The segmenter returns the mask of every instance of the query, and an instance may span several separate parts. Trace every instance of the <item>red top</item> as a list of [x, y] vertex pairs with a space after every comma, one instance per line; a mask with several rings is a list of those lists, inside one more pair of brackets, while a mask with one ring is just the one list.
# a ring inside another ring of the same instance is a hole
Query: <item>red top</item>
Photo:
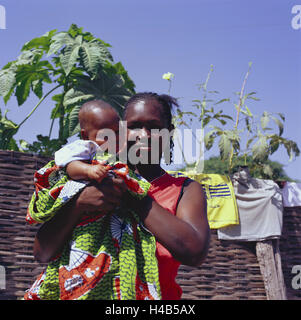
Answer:
[[[157, 249], [156, 253], [158, 261], [159, 275], [162, 297], [163, 300], [181, 300], [182, 290], [175, 280], [180, 264], [171, 254], [167, 249], [157, 242]], [[149, 196], [154, 199], [157, 203], [172, 214], [175, 215], [179, 198], [181, 193], [184, 181], [188, 178], [184, 177], [179, 177], [177, 178], [173, 177], [167, 173], [166, 173], [151, 183], [151, 186], [148, 192]]]

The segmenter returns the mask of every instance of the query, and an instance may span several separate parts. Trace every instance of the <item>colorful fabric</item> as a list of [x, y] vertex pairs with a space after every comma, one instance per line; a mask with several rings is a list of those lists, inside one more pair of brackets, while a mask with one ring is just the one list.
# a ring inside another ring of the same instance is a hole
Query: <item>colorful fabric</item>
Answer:
[[187, 172], [179, 172], [169, 171], [170, 174], [176, 177], [185, 176], [190, 178], [198, 182], [202, 185], [207, 201], [207, 210], [208, 222], [211, 229], [217, 229], [228, 226], [235, 225], [239, 225], [239, 217], [235, 194], [232, 183], [229, 177], [224, 175], [214, 174], [194, 174]]
[[[159, 269], [159, 276], [162, 298], [162, 300], [180, 300], [182, 295], [182, 289], [176, 282], [176, 278], [180, 262], [173, 258], [172, 254], [162, 245], [157, 242], [157, 257]], [[167, 173], [152, 182], [148, 194], [161, 206], [175, 216], [178, 203], [183, 187], [184, 181], [188, 178], [182, 177], [177, 178], [173, 177]]]
[[[44, 300], [72, 300], [76, 299], [103, 300], [126, 300], [161, 299], [161, 294], [158, 271], [158, 265], [156, 257], [156, 241], [154, 237], [143, 225], [135, 213], [121, 206], [112, 213], [89, 215], [85, 215], [74, 230], [70, 242], [66, 244], [61, 255], [49, 264], [46, 269], [38, 278], [33, 285], [26, 293], [24, 299], [29, 300], [39, 299]], [[35, 191], [30, 202], [26, 219], [30, 223], [42, 223], [51, 219], [71, 199], [86, 186], [88, 182], [69, 180], [64, 169], [60, 168], [52, 161], [35, 173]], [[124, 165], [120, 163], [110, 165], [110, 174], [117, 175], [123, 178], [132, 194], [137, 197], [145, 197], [150, 185], [145, 179], [137, 176]]]

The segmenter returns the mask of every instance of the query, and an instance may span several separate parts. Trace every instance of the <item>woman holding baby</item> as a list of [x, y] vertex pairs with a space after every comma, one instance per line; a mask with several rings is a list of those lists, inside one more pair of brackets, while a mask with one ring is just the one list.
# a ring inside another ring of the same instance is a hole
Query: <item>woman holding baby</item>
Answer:
[[[61, 209], [59, 213], [50, 220], [42, 225], [36, 236], [34, 248], [34, 253], [37, 260], [44, 263], [50, 261], [60, 254], [63, 248], [69, 240], [83, 215], [114, 211], [121, 206], [125, 206], [129, 209], [136, 212], [144, 226], [155, 238], [161, 296], [162, 300], [181, 300], [182, 291], [179, 285], [175, 282], [179, 265], [199, 266], [206, 259], [210, 238], [210, 233], [207, 216], [205, 195], [200, 184], [192, 180], [183, 177], [175, 178], [170, 175], [157, 163], [151, 163], [151, 139], [157, 139], [159, 147], [159, 159], [168, 151], [161, 138], [152, 133], [152, 129], [162, 129], [173, 130], [172, 119], [172, 107], [177, 104], [175, 99], [167, 95], [160, 95], [153, 93], [141, 93], [133, 96], [126, 104], [123, 119], [127, 124], [127, 146], [128, 150], [134, 146], [137, 151], [145, 154], [148, 161], [134, 164], [128, 163], [129, 168], [148, 182], [150, 186], [146, 196], [142, 198], [133, 197], [131, 193], [127, 192], [128, 188], [124, 180], [118, 176], [107, 176], [98, 183], [90, 183], [73, 199]], [[86, 137], [82, 134], [82, 139], [91, 139], [91, 135]], [[102, 118], [106, 117], [104, 111]], [[109, 107], [106, 112], [111, 112]], [[130, 138], [135, 135], [135, 139]]]

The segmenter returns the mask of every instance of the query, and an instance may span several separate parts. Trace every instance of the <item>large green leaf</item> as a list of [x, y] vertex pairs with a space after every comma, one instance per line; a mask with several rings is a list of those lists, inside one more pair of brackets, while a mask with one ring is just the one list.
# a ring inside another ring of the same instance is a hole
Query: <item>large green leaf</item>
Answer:
[[30, 90], [32, 88], [34, 93], [40, 98], [42, 97], [42, 81], [45, 82], [50, 83], [52, 82], [49, 76], [48, 70], [44, 69], [44, 66], [48, 67], [48, 62], [44, 61], [40, 61], [36, 63], [31, 65], [22, 65], [17, 68], [16, 75], [16, 91], [15, 93], [19, 106], [23, 104], [29, 96]]
[[25, 43], [21, 50], [23, 51], [27, 50], [36, 49], [38, 48], [44, 50], [42, 51], [48, 52], [52, 39], [52, 38], [57, 31], [58, 30], [52, 30], [39, 37], [35, 38]]
[[80, 128], [78, 120], [78, 115], [81, 105], [77, 105], [79, 106], [75, 106], [70, 113], [68, 118], [69, 120], [68, 128], [69, 132], [69, 135], [72, 136], [76, 134], [80, 131]]
[[13, 87], [14, 89], [15, 81], [16, 81], [15, 77], [15, 73], [13, 70], [9, 69], [5, 69], [0, 71], [0, 95], [4, 97], [6, 97], [10, 92]]
[[107, 60], [112, 60], [112, 57], [105, 44], [104, 44], [98, 39], [93, 38], [91, 34], [82, 32], [82, 28], [76, 28], [78, 27], [69, 29], [69, 32], [61, 32], [53, 36], [51, 44], [48, 53], [48, 55], [60, 53], [60, 60], [62, 67], [67, 75], [69, 75], [73, 67], [77, 63], [82, 66], [87, 73], [94, 77], [98, 74], [99, 68], [105, 64]]
[[60, 57], [60, 61], [62, 66], [67, 76], [70, 73], [73, 67], [77, 61], [79, 57], [80, 44], [76, 43], [75, 44], [69, 45], [65, 47]]
[[[4, 101], [6, 104], [11, 95], [14, 91], [16, 86], [19, 84], [19, 80], [15, 78], [17, 78], [19, 68], [23, 66], [27, 67], [33, 64], [37, 64], [41, 58], [42, 54], [41, 49], [35, 49], [31, 50], [26, 50], [20, 54], [16, 60], [10, 62], [1, 69], [0, 74], [0, 94], [4, 99]], [[24, 88], [22, 90], [20, 89], [18, 90], [23, 92], [22, 95], [25, 96], [27, 95], [24, 93], [28, 91], [28, 86], [24, 83], [20, 85]], [[30, 88], [30, 83], [29, 86]]]
[[119, 62], [114, 65], [116, 72], [122, 76], [125, 82], [125, 86], [132, 92], [135, 93], [135, 84], [129, 76], [127, 71], [125, 69], [121, 62]]
[[87, 72], [94, 78], [96, 77], [99, 71], [100, 66], [101, 66], [105, 65], [108, 60], [110, 60], [110, 54], [107, 48], [100, 43], [96, 41], [92, 41], [88, 43], [83, 43], [80, 47], [79, 53], [81, 60], [82, 65]]
[[63, 105], [68, 112], [69, 125], [69, 130], [67, 138], [71, 136], [79, 131], [78, 122], [78, 113], [81, 105], [86, 102], [91, 100], [98, 99], [105, 101], [115, 108], [118, 113], [122, 115], [125, 104], [132, 94], [131, 91], [126, 88], [124, 80], [121, 75], [108, 73], [103, 70], [99, 71], [97, 79], [92, 80], [87, 76], [82, 76], [77, 78], [76, 85], [65, 94]]
[[59, 32], [52, 37], [50, 46], [48, 52], [48, 56], [52, 55], [53, 54], [57, 54], [64, 46], [69, 45], [73, 45], [74, 43], [74, 39], [67, 33], [69, 32]]

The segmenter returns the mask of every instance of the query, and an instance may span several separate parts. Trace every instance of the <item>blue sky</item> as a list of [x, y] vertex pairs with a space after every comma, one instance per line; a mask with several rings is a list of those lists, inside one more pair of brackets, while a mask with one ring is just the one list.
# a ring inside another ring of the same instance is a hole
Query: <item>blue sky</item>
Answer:
[[[220, 91], [220, 98], [234, 97], [233, 93], [239, 91], [250, 60], [253, 64], [246, 88], [247, 92], [256, 91], [260, 102], [253, 102], [248, 105], [254, 114], [260, 114], [265, 110], [272, 112], [282, 112], [286, 116], [284, 136], [297, 142], [301, 148], [301, 132], [300, 128], [301, 116], [301, 71], [300, 58], [301, 30], [294, 30], [291, 25], [293, 7], [299, 1], [279, 0], [155, 0], [150, 1], [128, 0], [88, 0], [84, 1], [72, 0], [22, 0], [0, 0], [0, 5], [5, 6], [7, 28], [0, 31], [0, 69], [9, 61], [16, 58], [25, 42], [52, 29], [67, 30], [72, 22], [113, 45], [111, 51], [116, 62], [121, 61], [136, 84], [136, 91], [168, 92], [168, 83], [162, 79], [162, 73], [171, 72], [175, 74], [171, 94], [177, 97], [181, 97], [180, 102], [183, 110], [191, 110], [192, 100], [200, 97], [197, 85], [204, 81], [211, 64], [215, 67], [208, 89]], [[32, 142], [37, 134], [48, 134], [50, 124], [49, 115], [53, 106], [51, 100], [47, 100], [21, 129], [16, 138]], [[23, 106], [18, 107], [15, 99], [11, 99], [6, 107], [0, 100], [0, 110], [9, 109], [8, 117], [18, 123], [27, 115], [37, 101], [33, 96]], [[285, 149], [276, 152], [271, 158], [284, 164], [287, 174], [291, 177], [301, 180], [301, 156], [289, 164]], [[224, 111], [234, 114], [232, 104], [223, 104]], [[213, 150], [208, 156], [214, 154], [217, 150]]]

